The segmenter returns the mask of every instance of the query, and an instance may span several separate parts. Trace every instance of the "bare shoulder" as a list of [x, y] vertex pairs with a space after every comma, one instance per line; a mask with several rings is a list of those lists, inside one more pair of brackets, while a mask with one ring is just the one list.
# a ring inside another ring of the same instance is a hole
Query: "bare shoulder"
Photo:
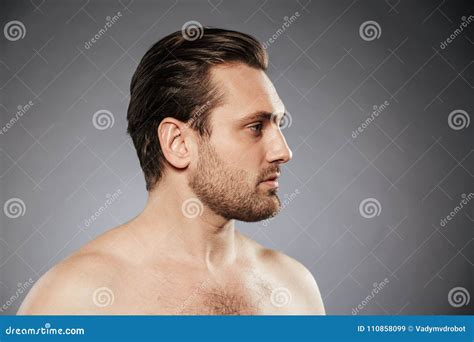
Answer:
[[[53, 267], [42, 276], [31, 289], [22, 304], [17, 314], [24, 315], [100, 314], [100, 302], [97, 306], [97, 300], [104, 300], [104, 296], [108, 296], [107, 288], [116, 282], [119, 273], [120, 261], [114, 256], [87, 248], [83, 248]], [[96, 291], [104, 292], [98, 296]]]
[[298, 314], [319, 315], [324, 315], [325, 311], [319, 288], [315, 279], [312, 274], [303, 264], [283, 253], [270, 249], [266, 248], [255, 242], [249, 239], [248, 243], [250, 247], [255, 253], [257, 259], [267, 274], [273, 278], [281, 287], [286, 289], [290, 292], [296, 306], [294, 311]]
[[315, 279], [310, 271], [302, 264], [296, 260], [280, 252], [269, 249], [262, 249], [261, 254], [264, 261], [272, 271], [275, 276], [282, 281], [283, 286], [287, 287], [295, 299], [295, 304], [299, 303], [296, 308], [299, 314], [311, 314], [324, 315], [325, 311], [319, 288]]

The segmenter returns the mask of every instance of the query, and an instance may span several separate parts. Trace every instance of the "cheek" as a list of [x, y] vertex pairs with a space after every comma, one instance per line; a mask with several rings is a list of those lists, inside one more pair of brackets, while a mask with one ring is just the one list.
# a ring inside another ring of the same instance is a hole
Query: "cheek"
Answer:
[[248, 183], [252, 185], [259, 179], [261, 171], [259, 167], [259, 162], [250, 155], [243, 156], [239, 156], [234, 160], [233, 160], [232, 164], [236, 168], [233, 170], [238, 170], [241, 179]]
[[214, 129], [211, 136], [211, 141], [214, 148], [219, 154], [222, 158], [227, 157], [229, 153], [234, 153], [241, 147], [241, 142], [230, 129], [224, 128]]
[[230, 165], [238, 169], [241, 169], [247, 172], [252, 172], [257, 171], [260, 164], [261, 156], [259, 149], [255, 146], [242, 146], [232, 145], [225, 151], [224, 151], [222, 155], [225, 159], [228, 165]]
[[246, 132], [236, 132], [230, 129], [222, 129], [217, 132], [213, 132], [211, 139], [213, 146], [221, 158], [228, 161], [245, 160], [251, 156], [256, 154], [258, 150], [258, 145], [254, 139], [253, 141], [250, 134], [245, 135]]
[[264, 164], [265, 154], [262, 141], [255, 138], [248, 132], [244, 130], [238, 131], [231, 129], [225, 129], [223, 128], [219, 130], [214, 130], [211, 137], [212, 144], [220, 159], [230, 168], [236, 170], [242, 170], [247, 174], [247, 178], [252, 181], [259, 177], [261, 170], [260, 165]]

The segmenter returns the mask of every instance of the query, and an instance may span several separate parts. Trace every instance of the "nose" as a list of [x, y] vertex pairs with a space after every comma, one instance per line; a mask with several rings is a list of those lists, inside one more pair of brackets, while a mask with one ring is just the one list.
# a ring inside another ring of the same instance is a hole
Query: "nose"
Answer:
[[278, 129], [273, 136], [269, 139], [268, 144], [269, 147], [267, 155], [267, 162], [272, 163], [280, 163], [282, 164], [287, 162], [292, 159], [292, 152], [287, 143], [280, 129]]

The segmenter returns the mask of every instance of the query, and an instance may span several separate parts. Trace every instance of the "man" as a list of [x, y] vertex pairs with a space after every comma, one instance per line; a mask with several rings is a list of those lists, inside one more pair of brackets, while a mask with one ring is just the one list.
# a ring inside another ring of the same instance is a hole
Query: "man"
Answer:
[[149, 195], [145, 209], [136, 218], [102, 235], [47, 272], [32, 289], [19, 310], [19, 314], [317, 314], [324, 314], [324, 308], [316, 282], [308, 270], [290, 257], [264, 247], [239, 233], [234, 226], [234, 220], [253, 222], [269, 218], [278, 212], [280, 203], [277, 193], [281, 165], [289, 161], [292, 155], [279, 127], [283, 119], [285, 109], [265, 71], [268, 63], [266, 53], [259, 42], [245, 34], [227, 30], [206, 28], [193, 38], [179, 32], [167, 36], [153, 46], [141, 60], [131, 82], [131, 98], [128, 113], [128, 131], [136, 148]]

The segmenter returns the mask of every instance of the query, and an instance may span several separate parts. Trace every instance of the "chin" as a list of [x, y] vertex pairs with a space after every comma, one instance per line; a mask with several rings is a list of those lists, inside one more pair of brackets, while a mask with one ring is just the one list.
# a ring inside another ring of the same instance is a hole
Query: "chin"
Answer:
[[253, 208], [259, 210], [245, 213], [241, 211], [234, 219], [245, 222], [256, 222], [268, 219], [277, 215], [280, 210], [279, 200], [275, 200], [279, 202], [275, 202], [270, 204], [263, 208]]
[[272, 217], [276, 216], [280, 211], [281, 207], [279, 198], [275, 195], [272, 195], [272, 203], [268, 205], [265, 209], [260, 212], [258, 216], [258, 219], [252, 221], [255, 222], [265, 220]]

